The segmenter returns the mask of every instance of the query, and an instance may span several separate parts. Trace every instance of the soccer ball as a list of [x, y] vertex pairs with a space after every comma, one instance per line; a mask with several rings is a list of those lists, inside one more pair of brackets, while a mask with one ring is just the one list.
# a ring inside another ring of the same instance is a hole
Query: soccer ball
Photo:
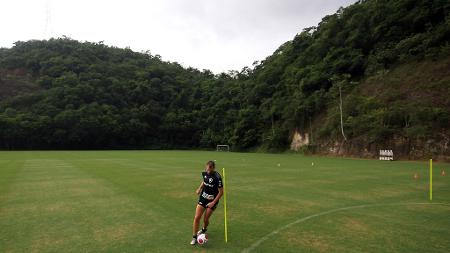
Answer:
[[198, 244], [202, 245], [207, 243], [208, 239], [208, 238], [207, 234], [201, 233], [203, 234], [198, 235], [197, 240]]

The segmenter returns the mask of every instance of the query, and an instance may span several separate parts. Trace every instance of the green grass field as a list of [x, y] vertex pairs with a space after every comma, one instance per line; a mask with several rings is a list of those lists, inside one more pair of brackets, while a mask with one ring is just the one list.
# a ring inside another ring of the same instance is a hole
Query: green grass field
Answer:
[[[67, 151], [63, 152], [0, 152], [0, 252], [450, 252], [450, 165], [434, 163], [434, 197], [431, 203], [428, 199], [428, 164], [424, 162], [383, 162], [379, 161], [305, 156], [290, 154], [268, 154], [180, 151]], [[192, 220], [197, 198], [194, 192], [201, 179], [200, 174], [206, 160], [216, 159], [219, 168], [227, 167], [229, 227], [229, 242], [225, 245], [223, 237], [223, 201], [212, 218], [209, 233], [210, 240], [207, 246], [189, 246]], [[440, 176], [441, 169], [445, 169], [447, 176]], [[419, 179], [413, 180], [414, 173], [418, 173]]]

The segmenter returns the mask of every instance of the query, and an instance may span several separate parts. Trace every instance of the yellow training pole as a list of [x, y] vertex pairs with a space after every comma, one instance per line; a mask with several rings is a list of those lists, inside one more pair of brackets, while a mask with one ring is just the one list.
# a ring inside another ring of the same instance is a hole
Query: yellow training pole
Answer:
[[223, 188], [224, 206], [224, 231], [225, 241], [227, 244], [227, 210], [226, 193], [226, 183], [225, 168], [222, 169], [223, 175]]
[[431, 202], [432, 198], [432, 159], [430, 159], [430, 167], [429, 171], [430, 175], [429, 177], [430, 179], [429, 188], [430, 186], [429, 191], [429, 198]]

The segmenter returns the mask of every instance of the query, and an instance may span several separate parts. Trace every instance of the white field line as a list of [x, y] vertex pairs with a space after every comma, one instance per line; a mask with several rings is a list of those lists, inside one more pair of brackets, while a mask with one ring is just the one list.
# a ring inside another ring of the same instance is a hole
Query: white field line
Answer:
[[352, 206], [339, 208], [326, 211], [318, 213], [298, 219], [275, 230], [264, 236], [254, 243], [247, 248], [242, 251], [242, 253], [246, 253], [250, 252], [254, 250], [261, 244], [270, 238], [276, 235], [282, 231], [287, 229], [292, 226], [320, 216], [347, 210], [354, 209], [367, 208], [374, 207], [397, 206], [402, 206], [425, 205], [443, 205], [450, 206], [450, 203], [391, 203], [389, 204], [371, 204]]

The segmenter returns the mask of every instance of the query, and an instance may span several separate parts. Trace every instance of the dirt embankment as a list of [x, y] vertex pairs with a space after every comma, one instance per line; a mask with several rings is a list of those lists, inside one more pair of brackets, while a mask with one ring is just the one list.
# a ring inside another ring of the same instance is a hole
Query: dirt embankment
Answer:
[[[350, 137], [347, 141], [343, 141], [343, 137], [339, 134], [339, 123], [330, 121], [330, 110], [327, 115], [322, 115], [313, 120], [312, 130], [301, 131], [297, 130], [291, 136], [291, 150], [306, 151], [313, 153], [373, 158], [378, 157], [380, 149], [392, 149], [396, 158], [407, 159], [424, 159], [433, 158], [445, 161], [450, 161], [450, 126], [444, 123], [450, 121], [450, 56], [436, 60], [425, 60], [418, 62], [410, 62], [370, 77], [360, 83], [347, 98], [358, 96], [376, 101], [377, 109], [384, 112], [379, 116], [393, 115], [389, 120], [394, 121], [404, 117], [405, 125], [393, 124], [383, 119], [379, 119], [388, 130], [386, 135], [376, 138], [368, 133], [375, 126], [366, 121], [368, 131], [355, 131], [348, 125], [346, 130]], [[324, 126], [333, 129], [332, 133], [325, 136], [320, 136], [316, 133]], [[361, 115], [353, 116], [352, 120], [368, 116], [363, 113]], [[344, 119], [349, 118], [348, 111], [352, 109], [348, 107], [346, 113], [344, 109]]]

